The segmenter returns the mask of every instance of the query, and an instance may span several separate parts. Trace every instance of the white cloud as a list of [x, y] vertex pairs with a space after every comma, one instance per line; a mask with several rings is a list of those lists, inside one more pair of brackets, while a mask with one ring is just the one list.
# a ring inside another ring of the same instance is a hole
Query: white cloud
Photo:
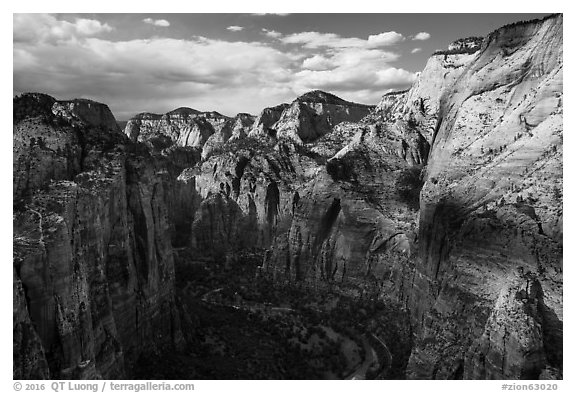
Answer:
[[413, 83], [415, 81], [416, 75], [413, 73], [406, 70], [391, 67], [386, 69], [382, 70], [376, 72], [378, 79], [376, 83], [379, 86], [386, 87], [404, 85]]
[[421, 48], [415, 48], [411, 50], [411, 53], [414, 54], [419, 52], [423, 49]]
[[282, 37], [281, 41], [286, 44], [300, 45], [305, 53], [314, 52], [303, 59], [300, 71], [296, 72], [294, 76], [294, 85], [299, 92], [313, 89], [327, 90], [351, 97], [362, 90], [361, 97], [372, 97], [376, 100], [386, 88], [407, 87], [414, 81], [414, 73], [393, 67], [389, 64], [397, 60], [401, 57], [397, 53], [383, 50], [383, 47], [394, 45], [406, 39], [403, 35], [393, 31], [370, 36], [366, 39], [351, 37], [342, 37], [335, 33], [303, 32]]
[[253, 16], [261, 16], [270, 15], [283, 16], [287, 16], [291, 14], [289, 13], [252, 13]]
[[142, 20], [144, 21], [142, 22], [156, 26], [163, 27], [168, 27], [170, 26], [170, 22], [164, 19], [158, 19], [146, 18]]
[[373, 47], [382, 46], [388, 46], [393, 45], [405, 40], [405, 37], [401, 34], [394, 31], [386, 32], [375, 35], [370, 35], [368, 38], [368, 44]]
[[57, 20], [53, 15], [45, 14], [13, 14], [13, 39], [15, 43], [22, 42], [52, 42], [81, 39], [86, 37], [93, 36], [112, 31], [114, 29], [107, 24], [93, 19], [77, 18], [72, 22], [61, 20]]
[[113, 29], [108, 25], [92, 19], [78, 19], [72, 22], [60, 20], [50, 15], [25, 15], [20, 17], [17, 13], [14, 17], [13, 73], [14, 94], [29, 91], [45, 92], [61, 99], [80, 97], [90, 98], [107, 103], [119, 119], [124, 119], [140, 111], [163, 113], [180, 106], [188, 106], [201, 110], [216, 110], [231, 116], [240, 111], [257, 113], [265, 107], [291, 101], [299, 94], [312, 89], [320, 89], [330, 91], [346, 99], [375, 104], [388, 88], [407, 88], [414, 79], [414, 74], [391, 65], [400, 56], [381, 47], [401, 39], [393, 32], [379, 34], [366, 39], [341, 37], [337, 34], [310, 32], [285, 36], [273, 30], [262, 29], [262, 33], [269, 37], [295, 43], [282, 51], [264, 42], [230, 42], [199, 36], [189, 39], [159, 38], [112, 41], [101, 35]]
[[234, 26], [229, 26], [228, 25], [227, 30], [236, 32], [241, 31], [245, 28], [241, 26], [236, 26], [232, 25]]
[[420, 32], [413, 37], [412, 36], [412, 40], [422, 40], [420, 41], [428, 40], [431, 36], [429, 33], [425, 32]]
[[400, 34], [393, 31], [391, 32], [386, 32], [375, 35], [371, 35], [365, 40], [360, 38], [352, 37], [346, 38], [334, 33], [306, 32], [296, 33], [283, 37], [281, 41], [287, 44], [299, 44], [307, 48], [313, 49], [320, 48], [373, 48], [392, 45], [406, 39]]
[[357, 47], [362, 45], [363, 40], [356, 38], [343, 38], [336, 34], [332, 33], [308, 32], [303, 32], [301, 33], [297, 33], [286, 36], [281, 39], [282, 42], [288, 44], [299, 44], [305, 47], [314, 49], [322, 47], [340, 48], [351, 47]]
[[320, 55], [315, 55], [305, 59], [302, 65], [303, 69], [295, 74], [294, 84], [300, 90], [320, 89], [340, 93], [353, 94], [358, 91], [364, 91], [363, 97], [370, 96], [369, 91], [375, 97], [386, 89], [396, 87], [408, 87], [414, 80], [414, 74], [405, 70], [392, 67], [389, 63], [398, 59], [399, 55], [379, 49], [347, 48]]
[[236, 110], [258, 112], [265, 107], [293, 98], [294, 94], [290, 86], [294, 70], [302, 62], [296, 54], [282, 52], [259, 42], [229, 42], [200, 37], [190, 40], [163, 38], [141, 39], [125, 41], [112, 41], [95, 38], [54, 43], [15, 43], [13, 52], [14, 82], [14, 92], [38, 91], [54, 95], [59, 98], [87, 97], [108, 103], [118, 118], [125, 118], [135, 111], [166, 111], [184, 105], [203, 110], [215, 110], [234, 115]]
[[334, 67], [334, 62], [321, 55], [315, 55], [305, 59], [302, 64], [302, 68], [317, 71], [326, 70]]
[[271, 38], [278, 38], [282, 37], [282, 33], [273, 30], [269, 30], [264, 28], [262, 30], [263, 34]]

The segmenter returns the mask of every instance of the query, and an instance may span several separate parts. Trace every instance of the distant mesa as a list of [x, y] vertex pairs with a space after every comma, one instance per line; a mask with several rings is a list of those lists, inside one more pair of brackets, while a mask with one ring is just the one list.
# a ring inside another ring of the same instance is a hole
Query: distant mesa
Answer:
[[197, 115], [201, 113], [200, 111], [187, 107], [180, 107], [178, 108], [173, 110], [165, 114], [170, 115], [182, 115], [186, 116], [193, 115]]

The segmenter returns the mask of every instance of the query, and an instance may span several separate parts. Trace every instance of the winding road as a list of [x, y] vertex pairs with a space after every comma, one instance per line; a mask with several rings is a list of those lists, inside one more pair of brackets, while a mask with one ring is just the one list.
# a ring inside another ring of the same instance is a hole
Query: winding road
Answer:
[[[381, 362], [379, 375], [384, 374], [392, 366], [392, 356], [388, 348], [383, 340], [370, 332], [365, 334], [356, 334], [357, 338], [359, 338], [365, 350], [365, 354], [364, 361], [344, 379], [349, 380], [365, 380], [367, 371], [376, 363]], [[253, 311], [256, 309], [260, 311], [267, 309], [270, 311], [291, 312], [297, 312], [293, 309], [288, 307], [269, 307], [261, 305], [257, 306], [256, 305], [246, 306], [228, 305], [210, 301], [208, 296], [221, 291], [225, 288], [218, 288], [205, 293], [201, 298], [201, 300], [206, 303], [213, 305], [228, 307], [235, 309], [239, 309]], [[385, 354], [386, 359], [382, 359], [378, 357], [378, 354], [366, 336], [370, 336], [380, 345], [382, 350]]]

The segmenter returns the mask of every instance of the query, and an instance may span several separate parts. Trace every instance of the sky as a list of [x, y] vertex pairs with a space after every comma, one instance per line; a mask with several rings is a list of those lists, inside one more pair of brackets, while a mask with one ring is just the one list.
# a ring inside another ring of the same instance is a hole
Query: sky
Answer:
[[21, 14], [13, 14], [13, 93], [38, 92], [49, 94], [58, 99], [87, 98], [107, 103], [118, 120], [126, 120], [140, 112], [164, 113], [181, 106], [207, 111], [214, 110], [229, 116], [242, 112], [257, 114], [264, 108], [291, 101], [308, 90], [321, 89], [355, 102], [375, 105], [386, 92], [408, 88], [425, 65], [430, 54], [459, 38], [485, 35], [507, 23], [541, 17], [545, 14], [293, 14]]

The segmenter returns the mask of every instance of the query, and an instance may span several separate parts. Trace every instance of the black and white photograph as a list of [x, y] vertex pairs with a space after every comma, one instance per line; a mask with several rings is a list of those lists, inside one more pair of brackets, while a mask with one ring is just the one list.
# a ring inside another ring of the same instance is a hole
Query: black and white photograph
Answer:
[[171, 390], [204, 391], [202, 381], [245, 380], [376, 380], [381, 393], [389, 380], [501, 380], [489, 390], [555, 390], [564, 379], [563, 344], [563, 17], [563, 12], [523, 13], [519, 6], [516, 13], [415, 13], [353, 12], [219, 13], [13, 13], [12, 160], [13, 359], [11, 389], [49, 391], [113, 390], [154, 391], [179, 381]]

